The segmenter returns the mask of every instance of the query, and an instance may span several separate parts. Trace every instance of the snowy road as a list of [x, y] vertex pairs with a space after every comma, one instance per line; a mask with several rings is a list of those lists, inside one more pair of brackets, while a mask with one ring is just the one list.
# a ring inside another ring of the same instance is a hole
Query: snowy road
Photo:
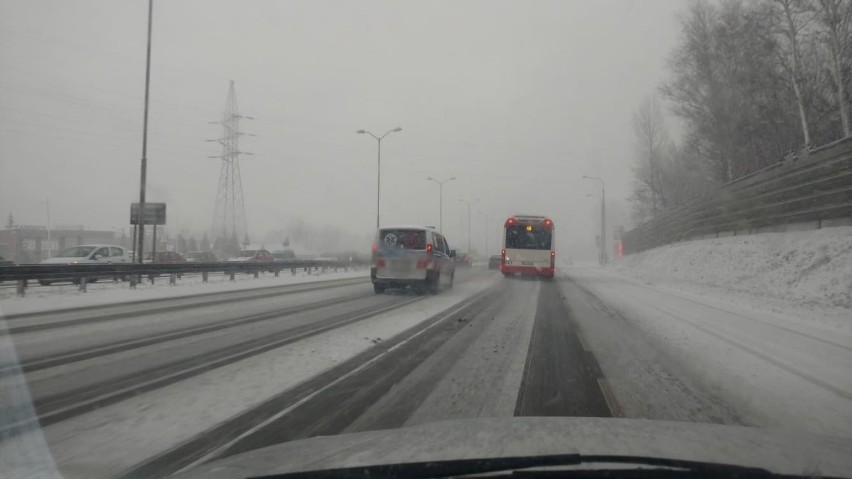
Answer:
[[[761, 307], [762, 300], [755, 298], [756, 308], [744, 306], [740, 300], [734, 304], [719, 296], [698, 294], [651, 285], [591, 268], [574, 268], [564, 286], [572, 304], [582, 305], [584, 296], [593, 306], [590, 311], [580, 315], [582, 328], [626, 414], [661, 419], [739, 422], [749, 425], [786, 428], [847, 437], [852, 435], [852, 334], [836, 317], [844, 311], [788, 307], [781, 312]], [[684, 388], [697, 394], [671, 401], [678, 396], [665, 393]], [[845, 310], [847, 324], [852, 312]], [[653, 384], [662, 389], [647, 388]]]
[[0, 431], [0, 459], [32, 457], [43, 436], [64, 477], [145, 477], [170, 473], [206, 460], [298, 438], [398, 427], [456, 418], [515, 416], [616, 416], [805, 429], [823, 434], [852, 435], [852, 342], [847, 334], [800, 318], [744, 309], [721, 300], [659, 288], [591, 268], [565, 268], [557, 281], [508, 280], [490, 271], [459, 271], [453, 290], [425, 297], [404, 293], [375, 295], [365, 277], [219, 293], [205, 296], [153, 299], [142, 304], [101, 306], [81, 310], [13, 316], [5, 322], [10, 334], [0, 336], [5, 353], [0, 358], [0, 388], [9, 392], [22, 384], [8, 345], [14, 343], [42, 428], [23, 409], [0, 403], [4, 411], [15, 411], [15, 428]]

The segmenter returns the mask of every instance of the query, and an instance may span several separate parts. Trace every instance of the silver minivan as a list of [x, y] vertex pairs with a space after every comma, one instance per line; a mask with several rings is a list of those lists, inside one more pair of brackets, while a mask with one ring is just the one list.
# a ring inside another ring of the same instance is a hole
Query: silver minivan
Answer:
[[419, 292], [435, 294], [443, 288], [451, 289], [453, 285], [455, 269], [454, 261], [455, 251], [450, 249], [444, 236], [431, 227], [415, 226], [389, 226], [380, 228], [373, 243], [371, 277], [376, 294], [380, 294], [391, 288], [411, 288]]

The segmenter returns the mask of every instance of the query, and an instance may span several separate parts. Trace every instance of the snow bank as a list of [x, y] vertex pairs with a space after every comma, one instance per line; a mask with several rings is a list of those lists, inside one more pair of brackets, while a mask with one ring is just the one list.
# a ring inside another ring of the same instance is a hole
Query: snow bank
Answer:
[[167, 277], [160, 277], [152, 284], [146, 281], [137, 285], [135, 290], [130, 288], [127, 282], [109, 283], [95, 283], [87, 286], [87, 293], [79, 291], [78, 286], [69, 284], [65, 285], [44, 287], [36, 286], [28, 289], [25, 297], [14, 296], [14, 288], [8, 288], [4, 291], [0, 291], [0, 317], [7, 315], [47, 311], [59, 309], [112, 304], [134, 301], [171, 298], [199, 294], [244, 290], [283, 285], [307, 283], [338, 279], [357, 278], [369, 278], [369, 269], [350, 269], [349, 271], [327, 272], [320, 270], [309, 272], [298, 270], [296, 275], [284, 272], [278, 277], [268, 273], [262, 273], [257, 279], [250, 275], [236, 275], [235, 281], [231, 281], [225, 275], [209, 276], [209, 283], [203, 283], [200, 275], [183, 278], [174, 285], [169, 285]]
[[657, 282], [705, 288], [709, 286], [731, 292], [744, 293], [755, 296], [790, 301], [798, 304], [838, 308], [852, 308], [852, 227], [836, 227], [817, 230], [779, 233], [767, 233], [699, 240], [665, 246], [625, 257], [611, 264], [606, 270], [647, 282]]

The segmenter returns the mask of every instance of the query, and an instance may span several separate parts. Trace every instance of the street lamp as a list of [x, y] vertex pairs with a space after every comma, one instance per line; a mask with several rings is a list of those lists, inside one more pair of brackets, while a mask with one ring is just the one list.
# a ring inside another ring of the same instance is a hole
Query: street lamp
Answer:
[[[458, 201], [467, 204], [467, 220], [468, 225], [467, 240], [467, 253], [471, 255], [471, 202], [463, 199], [458, 199]], [[473, 202], [478, 202], [478, 199], [474, 199]]]
[[49, 197], [40, 203], [45, 204], [46, 208], [47, 231], [48, 251], [48, 258], [52, 258], [52, 246], [51, 229], [50, 212], [50, 208]]
[[483, 215], [485, 222], [485, 255], [486, 257], [490, 257], [490, 255], [488, 246], [489, 226], [488, 228], [489, 219], [490, 219], [487, 213], [481, 212], [483, 211], [478, 211], [478, 215], [479, 214]]
[[601, 240], [601, 250], [600, 263], [601, 265], [606, 264], [607, 260], [606, 235], [605, 208], [605, 186], [604, 182], [601, 178], [592, 176], [583, 175], [582, 178], [585, 179], [596, 180], [600, 182], [601, 186]]
[[144, 226], [146, 194], [147, 160], [147, 141], [148, 131], [150, 71], [151, 61], [151, 41], [153, 0], [149, 0], [148, 9], [147, 40], [146, 63], [144, 105], [142, 149], [140, 180], [140, 194], [138, 219], [138, 244], [135, 249], [140, 265], [143, 261], [142, 258], [144, 242]]
[[440, 200], [439, 205], [440, 205], [439, 216], [439, 232], [442, 232], [442, 226], [443, 204], [443, 187], [444, 183], [457, 179], [455, 177], [451, 177], [443, 180], [438, 180], [432, 177], [426, 177], [427, 181], [433, 181], [439, 184], [440, 188], [440, 197], [439, 195]]
[[380, 136], [377, 136], [369, 131], [362, 129], [356, 131], [357, 134], [367, 134], [377, 140], [378, 146], [377, 176], [377, 215], [376, 228], [380, 228], [380, 181], [381, 177], [380, 173], [381, 163], [381, 140], [391, 133], [403, 131], [401, 127], [397, 127]]

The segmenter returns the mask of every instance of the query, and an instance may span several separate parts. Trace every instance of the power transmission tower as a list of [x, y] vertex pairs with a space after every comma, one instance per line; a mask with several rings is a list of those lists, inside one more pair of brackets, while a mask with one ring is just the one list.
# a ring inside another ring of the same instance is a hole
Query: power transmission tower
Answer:
[[240, 155], [252, 155], [239, 150], [239, 138], [246, 133], [240, 131], [240, 119], [254, 119], [239, 113], [234, 83], [231, 79], [222, 121], [209, 123], [222, 125], [222, 133], [220, 138], [206, 141], [220, 143], [222, 147], [222, 154], [207, 157], [222, 159], [212, 229], [212, 236], [220, 247], [218, 253], [224, 253], [230, 255], [235, 253], [234, 249], [239, 249], [239, 243], [241, 239], [248, 244], [248, 233], [243, 190], [241, 180], [239, 160]]

